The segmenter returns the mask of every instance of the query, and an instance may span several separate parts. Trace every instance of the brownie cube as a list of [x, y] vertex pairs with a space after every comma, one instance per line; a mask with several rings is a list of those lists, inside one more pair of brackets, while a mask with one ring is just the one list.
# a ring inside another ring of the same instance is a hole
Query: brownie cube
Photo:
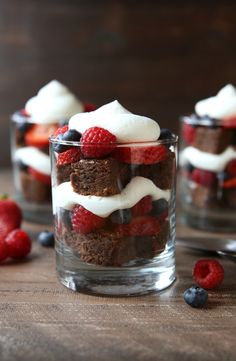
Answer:
[[192, 204], [200, 208], [213, 208], [218, 206], [218, 202], [217, 189], [216, 187], [210, 187], [212, 188], [201, 186], [203, 185], [195, 185], [193, 189], [192, 187], [190, 190], [192, 200]]
[[22, 171], [20, 173], [20, 180], [21, 190], [26, 200], [30, 202], [42, 203], [47, 202], [51, 202], [51, 186], [45, 184], [39, 181], [33, 177], [29, 173]]
[[57, 177], [57, 184], [59, 185], [61, 183], [70, 181], [70, 175], [72, 171], [71, 164], [67, 164], [63, 165], [57, 165], [57, 173], [56, 171]]
[[221, 153], [231, 144], [233, 135], [232, 130], [223, 128], [221, 127], [212, 128], [206, 127], [201, 127], [201, 126], [196, 128], [196, 134], [193, 141], [192, 146], [204, 152], [212, 153], [215, 154], [219, 154]]

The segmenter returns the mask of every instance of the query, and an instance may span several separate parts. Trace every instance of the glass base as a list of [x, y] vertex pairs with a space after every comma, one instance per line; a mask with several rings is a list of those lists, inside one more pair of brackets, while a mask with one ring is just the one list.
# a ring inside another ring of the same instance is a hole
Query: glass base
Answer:
[[14, 198], [21, 208], [23, 215], [24, 220], [31, 221], [40, 224], [44, 224], [53, 225], [53, 219], [52, 208], [50, 203], [43, 204], [37, 203], [38, 204], [34, 203], [27, 202], [24, 198], [17, 194]]
[[175, 279], [175, 256], [174, 251], [166, 253], [156, 257], [151, 262], [139, 267], [104, 267], [86, 264], [73, 254], [62, 255], [56, 248], [57, 266], [57, 272], [60, 282], [68, 288], [75, 291], [83, 293], [99, 295], [122, 296], [127, 296], [144, 295], [153, 292], [162, 291], [173, 283]]
[[180, 216], [180, 221], [190, 227], [202, 230], [216, 232], [223, 232], [230, 233], [236, 231], [235, 212], [228, 210], [218, 209], [214, 210], [204, 209], [200, 209], [191, 205], [183, 205]]

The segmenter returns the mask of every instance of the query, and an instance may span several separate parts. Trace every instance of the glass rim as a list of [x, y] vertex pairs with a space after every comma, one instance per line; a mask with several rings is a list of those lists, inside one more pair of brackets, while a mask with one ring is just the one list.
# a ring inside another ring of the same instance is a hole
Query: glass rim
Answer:
[[34, 124], [44, 125], [55, 124], [60, 124], [66, 121], [68, 121], [68, 119], [62, 117], [60, 118], [45, 122], [38, 122], [29, 115], [25, 115], [20, 112], [25, 109], [23, 108], [19, 110], [18, 110], [11, 114], [10, 118], [12, 122], [17, 123], [23, 123], [23, 120], [25, 120], [25, 123]]
[[[130, 146], [128, 147], [137, 146], [156, 146], [168, 144], [169, 145], [175, 145], [178, 143], [178, 139], [179, 137], [173, 133], [172, 132], [172, 137], [170, 138], [152, 141], [139, 141], [120, 143], [99, 143], [100, 146], [105, 145], [103, 146], [110, 145], [115, 145], [118, 147], [125, 147]], [[71, 146], [82, 146], [86, 143], [86, 146], [93, 146], [96, 144], [92, 143], [88, 143], [90, 142], [83, 143], [79, 141], [70, 141], [59, 139], [58, 139], [54, 136], [50, 136], [49, 139], [50, 144], [59, 144]]]

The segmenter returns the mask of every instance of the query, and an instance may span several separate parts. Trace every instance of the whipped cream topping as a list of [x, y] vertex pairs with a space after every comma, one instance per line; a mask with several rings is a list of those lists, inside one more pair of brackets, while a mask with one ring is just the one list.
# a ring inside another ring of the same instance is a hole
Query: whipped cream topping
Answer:
[[68, 88], [56, 80], [53, 80], [40, 89], [37, 95], [33, 97], [26, 102], [25, 108], [27, 112], [30, 116], [29, 121], [36, 123], [44, 124], [49, 123], [56, 123], [62, 119], [68, 119], [74, 114], [82, 112], [84, 109], [83, 104], [70, 92]]
[[157, 187], [150, 179], [139, 176], [133, 178], [122, 191], [121, 193], [111, 196], [106, 197], [92, 196], [93, 195], [85, 196], [74, 192], [70, 182], [65, 182], [61, 184], [53, 189], [53, 204], [54, 212], [58, 206], [71, 211], [75, 204], [79, 204], [88, 210], [97, 215], [102, 217], [106, 217], [116, 210], [130, 208], [145, 196], [150, 195], [154, 201], [163, 198], [168, 201], [170, 198], [170, 190], [166, 190], [164, 191]]
[[214, 172], [220, 172], [224, 170], [228, 162], [229, 162], [233, 159], [236, 159], [236, 150], [231, 146], [227, 147], [223, 153], [219, 154], [213, 154], [201, 151], [194, 147], [185, 147], [185, 149], [179, 153], [179, 163], [181, 167], [188, 163], [192, 164], [194, 167]]
[[236, 115], [236, 89], [233, 85], [229, 84], [223, 88], [219, 91], [217, 95], [200, 101], [196, 103], [195, 107], [195, 111], [199, 116], [203, 116], [207, 115], [212, 118], [221, 119], [232, 116], [232, 115]]
[[23, 147], [16, 150], [14, 156], [14, 160], [17, 161], [21, 161], [27, 166], [31, 167], [40, 172], [46, 175], [50, 175], [51, 174], [50, 163], [50, 157], [38, 149], [34, 147]]
[[147, 141], [154, 141], [158, 139], [160, 134], [160, 127], [155, 121], [147, 117], [133, 114], [126, 109], [116, 100], [103, 106], [94, 111], [87, 113], [82, 113], [74, 115], [69, 121], [69, 128], [77, 130], [78, 132], [82, 133], [88, 128], [96, 126], [101, 127], [106, 129], [116, 136], [117, 140], [119, 143]]

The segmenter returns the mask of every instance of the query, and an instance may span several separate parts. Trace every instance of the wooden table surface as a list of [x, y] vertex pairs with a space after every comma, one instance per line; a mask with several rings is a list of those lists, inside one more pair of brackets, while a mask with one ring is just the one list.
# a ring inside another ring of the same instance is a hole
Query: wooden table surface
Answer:
[[[44, 361], [57, 360], [70, 361], [79, 360], [86, 361], [153, 360], [205, 360], [236, 361], [236, 263], [221, 259], [225, 270], [225, 281], [219, 289], [209, 292], [209, 302], [205, 309], [194, 309], [187, 305], [182, 298], [184, 290], [194, 284], [191, 275], [192, 266], [202, 255], [190, 253], [177, 247], [177, 282], [163, 293], [139, 297], [121, 298], [98, 297], [74, 293], [60, 284], [56, 279], [54, 253], [53, 249], [45, 249], [34, 242], [32, 252], [29, 258], [23, 262], [1, 265], [0, 276], [0, 361]], [[9, 170], [0, 170], [1, 192], [12, 192], [11, 174]], [[33, 238], [46, 227], [23, 222], [23, 228], [31, 233]], [[178, 225], [177, 235], [205, 234]]]

